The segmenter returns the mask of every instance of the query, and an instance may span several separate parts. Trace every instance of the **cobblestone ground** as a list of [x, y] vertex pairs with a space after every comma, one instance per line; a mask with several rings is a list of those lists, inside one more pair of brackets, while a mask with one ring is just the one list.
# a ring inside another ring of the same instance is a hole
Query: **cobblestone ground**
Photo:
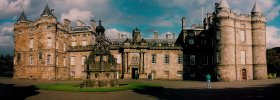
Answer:
[[0, 77], [0, 100], [11, 100], [16, 99], [21, 100], [25, 99], [30, 100], [82, 100], [86, 99], [103, 100], [160, 100], [168, 99], [177, 100], [241, 100], [280, 100], [280, 79], [256, 80], [245, 81], [239, 82], [212, 82], [212, 88], [207, 90], [206, 86], [206, 82], [192, 81], [171, 81], [155, 80], [151, 81], [145, 80], [119, 80], [123, 82], [130, 81], [136, 81], [146, 83], [156, 83], [161, 85], [165, 88], [161, 89], [155, 89], [137, 90], [121, 91], [117, 92], [101, 93], [84, 93], [66, 92], [60, 91], [42, 90], [38, 90], [32, 86], [35, 84], [42, 83], [79, 83], [82, 81], [49, 81], [27, 80], [17, 80], [4, 78]]

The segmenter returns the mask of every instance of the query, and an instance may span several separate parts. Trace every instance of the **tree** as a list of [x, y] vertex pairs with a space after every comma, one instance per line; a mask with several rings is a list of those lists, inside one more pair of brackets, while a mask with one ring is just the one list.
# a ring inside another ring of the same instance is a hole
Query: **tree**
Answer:
[[267, 63], [268, 73], [277, 73], [279, 76], [280, 72], [280, 52], [279, 48], [271, 48], [273, 49], [268, 49], [267, 52]]

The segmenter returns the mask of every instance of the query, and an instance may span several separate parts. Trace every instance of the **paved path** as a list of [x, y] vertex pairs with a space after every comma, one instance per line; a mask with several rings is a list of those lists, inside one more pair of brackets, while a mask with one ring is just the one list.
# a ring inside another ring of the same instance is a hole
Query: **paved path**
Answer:
[[[136, 82], [151, 83], [156, 83], [161, 85], [165, 88], [161, 89], [134, 90], [104, 93], [80, 93], [59, 91], [43, 90], [38, 90], [31, 85], [42, 83], [79, 83], [82, 81], [46, 81], [26, 80], [22, 80], [4, 79], [0, 77], [0, 99], [3, 100], [19, 99], [20, 100], [24, 99], [31, 100], [82, 100], [86, 99], [91, 100], [93, 99], [98, 100], [145, 100], [170, 99], [175, 100], [179, 99], [184, 100], [221, 100], [219, 99], [228, 100], [241, 100], [245, 99], [248, 100], [279, 100], [280, 96], [280, 79], [259, 80], [255, 80], [238, 82], [212, 82], [212, 89], [206, 89], [206, 83], [197, 81], [171, 81], [155, 80], [151, 81], [145, 80], [138, 80]], [[119, 80], [122, 82], [131, 81], [135, 81], [137, 80]]]

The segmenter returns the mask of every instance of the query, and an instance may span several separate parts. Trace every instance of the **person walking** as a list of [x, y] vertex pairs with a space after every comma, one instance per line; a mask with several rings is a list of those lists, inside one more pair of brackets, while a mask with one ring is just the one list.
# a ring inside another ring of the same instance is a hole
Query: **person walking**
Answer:
[[206, 76], [207, 83], [207, 87], [208, 89], [211, 88], [211, 76], [208, 72]]
[[148, 80], [152, 81], [151, 80], [152, 76], [150, 72], [148, 75]]

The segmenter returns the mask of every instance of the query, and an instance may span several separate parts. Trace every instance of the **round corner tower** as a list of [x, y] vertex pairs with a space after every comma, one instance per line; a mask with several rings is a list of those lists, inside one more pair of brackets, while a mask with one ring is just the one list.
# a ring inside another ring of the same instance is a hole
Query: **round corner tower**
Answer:
[[236, 74], [235, 65], [236, 61], [235, 56], [235, 36], [234, 21], [234, 17], [230, 10], [230, 9], [226, 1], [227, 0], [223, 0], [217, 5], [216, 6], [216, 26], [215, 35], [217, 42], [217, 46], [215, 52], [217, 54], [214, 54], [217, 62], [217, 72], [218, 76], [220, 76], [221, 81], [235, 81], [236, 79]]
[[266, 21], [264, 16], [260, 8], [259, 8], [257, 3], [256, 3], [253, 8], [251, 13], [252, 15], [251, 14], [252, 36], [252, 42], [253, 60], [253, 78], [256, 79], [267, 79], [267, 72], [266, 55]]

